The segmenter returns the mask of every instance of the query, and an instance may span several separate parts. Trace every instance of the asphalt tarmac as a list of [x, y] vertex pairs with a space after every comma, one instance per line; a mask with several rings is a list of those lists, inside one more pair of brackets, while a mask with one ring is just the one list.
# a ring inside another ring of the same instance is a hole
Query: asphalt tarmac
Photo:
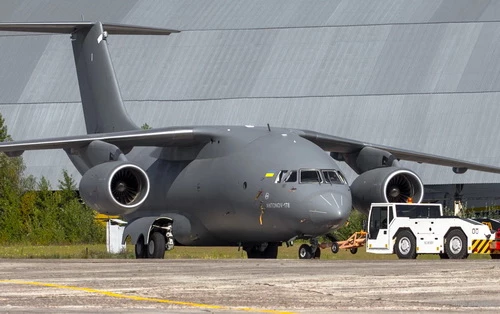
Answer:
[[409, 260], [381, 261], [283, 260], [12, 260], [0, 260], [0, 312], [130, 312], [135, 313], [152, 312], [185, 313], [273, 313], [390, 312], [500, 312], [500, 260]]

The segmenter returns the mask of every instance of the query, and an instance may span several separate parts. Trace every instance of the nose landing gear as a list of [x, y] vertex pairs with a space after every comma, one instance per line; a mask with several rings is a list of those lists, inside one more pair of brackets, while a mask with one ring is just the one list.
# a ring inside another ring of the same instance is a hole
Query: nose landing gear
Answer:
[[313, 259], [311, 258], [319, 259], [321, 255], [321, 248], [319, 247], [319, 243], [317, 238], [311, 238], [310, 241], [310, 245], [306, 244], [302, 244], [299, 248], [298, 255], [300, 260], [301, 259]]

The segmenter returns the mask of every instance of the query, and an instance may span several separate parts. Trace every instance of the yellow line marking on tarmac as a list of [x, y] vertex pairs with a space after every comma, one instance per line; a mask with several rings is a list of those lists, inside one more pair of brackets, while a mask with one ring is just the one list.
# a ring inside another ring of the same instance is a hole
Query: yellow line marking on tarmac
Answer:
[[126, 299], [138, 301], [142, 301], [180, 305], [190, 307], [225, 310], [234, 310], [257, 313], [291, 314], [294, 314], [292, 312], [273, 310], [261, 309], [245, 307], [234, 307], [187, 302], [164, 299], [154, 298], [126, 295], [109, 291], [95, 289], [82, 287], [61, 285], [50, 283], [36, 282], [17, 280], [0, 280], [0, 283], [27, 285], [49, 287], [67, 290], [80, 291], [108, 296], [110, 297]]

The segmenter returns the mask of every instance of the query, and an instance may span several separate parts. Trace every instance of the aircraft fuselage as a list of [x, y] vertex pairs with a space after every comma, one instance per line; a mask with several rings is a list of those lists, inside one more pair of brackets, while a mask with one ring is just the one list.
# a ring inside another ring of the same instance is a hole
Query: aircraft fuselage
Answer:
[[294, 134], [281, 129], [268, 130], [264, 128], [235, 127], [227, 129], [226, 134], [216, 137], [209, 143], [199, 148], [151, 150], [144, 149], [139, 152], [132, 152], [129, 158], [143, 156], [138, 161], [144, 161], [144, 154], [151, 154], [149, 166], [142, 165], [150, 176], [151, 190], [147, 200], [139, 209], [128, 216], [129, 220], [144, 216], [174, 216], [174, 237], [178, 243], [185, 245], [233, 245], [251, 242], [282, 242], [297, 236], [318, 236], [340, 226], [347, 220], [352, 207], [350, 190], [345, 181], [336, 181], [324, 177], [337, 173], [340, 178], [339, 168], [333, 159], [316, 145]]

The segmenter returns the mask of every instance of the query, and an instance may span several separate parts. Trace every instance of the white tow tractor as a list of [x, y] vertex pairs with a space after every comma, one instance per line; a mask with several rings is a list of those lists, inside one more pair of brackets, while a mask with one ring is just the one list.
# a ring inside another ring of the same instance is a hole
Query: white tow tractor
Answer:
[[415, 259], [418, 254], [439, 254], [440, 258], [461, 259], [467, 258], [469, 254], [490, 254], [492, 258], [496, 259], [500, 258], [500, 232], [495, 233], [486, 225], [470, 219], [464, 218], [443, 216], [442, 204], [406, 203], [373, 203], [370, 209], [368, 221], [368, 233], [366, 243], [366, 252], [380, 254], [396, 254], [401, 259]]

